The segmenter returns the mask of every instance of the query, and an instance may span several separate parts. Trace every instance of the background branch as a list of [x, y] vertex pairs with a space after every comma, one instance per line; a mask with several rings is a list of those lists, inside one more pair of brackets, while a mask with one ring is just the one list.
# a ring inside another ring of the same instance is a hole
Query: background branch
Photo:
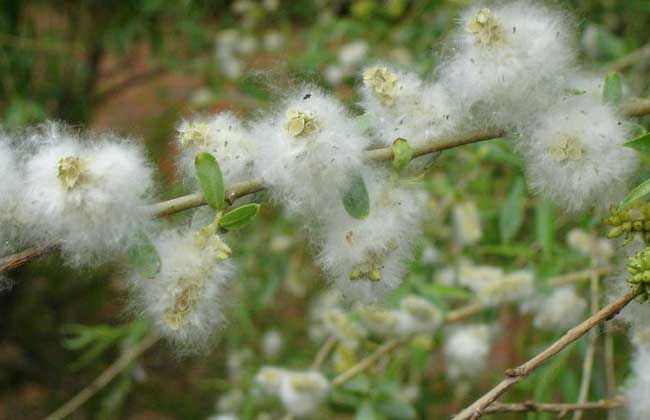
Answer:
[[590, 330], [604, 321], [613, 317], [638, 295], [630, 291], [605, 307], [575, 327], [570, 330], [543, 351], [516, 368], [507, 370], [506, 373], [506, 378], [464, 410], [453, 418], [453, 420], [474, 420], [480, 418], [486, 408], [504, 394], [524, 377], [561, 351], [566, 347], [580, 338]]

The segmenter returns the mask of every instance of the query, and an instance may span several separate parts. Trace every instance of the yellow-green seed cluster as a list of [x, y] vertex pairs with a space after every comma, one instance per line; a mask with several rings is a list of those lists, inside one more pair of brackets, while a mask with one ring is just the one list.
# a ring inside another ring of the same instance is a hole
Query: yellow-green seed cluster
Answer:
[[628, 259], [627, 268], [628, 271], [632, 276], [627, 280], [634, 292], [639, 293], [639, 298], [643, 301], [647, 301], [650, 297], [650, 247], [648, 247]]
[[612, 210], [610, 214], [603, 222], [611, 228], [607, 235], [609, 239], [623, 236], [626, 243], [630, 241], [635, 233], [639, 233], [646, 243], [650, 243], [650, 203], [641, 203], [624, 209]]

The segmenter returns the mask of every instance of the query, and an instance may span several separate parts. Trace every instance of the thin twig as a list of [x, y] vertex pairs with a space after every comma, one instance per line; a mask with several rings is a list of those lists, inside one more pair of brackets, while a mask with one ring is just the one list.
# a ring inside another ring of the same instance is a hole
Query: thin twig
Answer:
[[650, 58], [650, 44], [646, 44], [646, 45], [634, 51], [633, 52], [618, 59], [609, 64], [607, 67], [609, 71], [621, 71], [641, 61], [646, 60]]
[[[583, 363], [582, 375], [577, 402], [579, 404], [583, 403], [587, 401], [588, 393], [591, 382], [595, 353], [598, 336], [598, 328], [594, 328], [589, 331], [588, 344]], [[590, 297], [591, 315], [594, 316], [597, 312], [599, 308], [599, 278], [597, 274], [593, 273], [591, 274], [590, 289]], [[582, 420], [582, 410], [576, 410], [573, 416], [573, 420]]]
[[160, 337], [155, 334], [151, 333], [144, 338], [136, 345], [123, 354], [112, 364], [106, 369], [91, 383], [83, 389], [71, 399], [47, 417], [45, 420], [62, 420], [78, 409], [82, 405], [103, 388], [132, 363], [136, 359], [158, 341]]
[[340, 386], [366, 370], [385, 355], [391, 352], [404, 342], [402, 340], [392, 339], [382, 344], [376, 351], [349, 369], [339, 375], [332, 380], [332, 387]]
[[[614, 358], [614, 347], [612, 331], [612, 324], [605, 324], [604, 351], [606, 389], [607, 397], [611, 399], [616, 395], [616, 382]], [[617, 420], [616, 410], [610, 410], [608, 413], [608, 420]]]
[[322, 365], [331, 351], [337, 343], [337, 339], [334, 335], [328, 338], [328, 339], [321, 348], [317, 354], [311, 366], [311, 370], [319, 370]]
[[540, 403], [532, 401], [528, 401], [521, 403], [515, 403], [507, 404], [495, 402], [483, 412], [489, 414], [509, 412], [551, 412], [564, 413], [576, 410], [612, 410], [610, 409], [621, 407], [626, 402], [621, 398], [614, 398], [612, 399], [590, 402], [586, 402], [577, 404], [557, 403]]
[[592, 275], [602, 276], [610, 274], [615, 268], [611, 265], [599, 267], [586, 269], [549, 278], [547, 282], [550, 286], [561, 286], [561, 285], [574, 283], [590, 279]]
[[25, 264], [32, 260], [47, 254], [58, 248], [58, 242], [44, 242], [44, 243], [17, 253], [0, 259], [0, 273], [12, 270]]
[[604, 321], [612, 318], [638, 295], [633, 292], [629, 292], [609, 304], [592, 316], [570, 330], [543, 351], [518, 367], [506, 371], [506, 378], [485, 394], [453, 418], [453, 420], [475, 420], [481, 417], [487, 407], [504, 394], [518, 382], [558, 353], [566, 347], [580, 338], [590, 330]]

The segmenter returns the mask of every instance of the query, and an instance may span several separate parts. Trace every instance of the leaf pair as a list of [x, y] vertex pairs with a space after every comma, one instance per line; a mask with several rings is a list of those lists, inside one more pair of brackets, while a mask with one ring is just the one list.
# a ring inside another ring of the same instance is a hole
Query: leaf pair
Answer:
[[[196, 174], [204, 196], [209, 206], [217, 210], [223, 210], [225, 206], [225, 188], [221, 170], [217, 161], [211, 154], [204, 152], [198, 154], [195, 159]], [[144, 278], [155, 278], [160, 272], [162, 263], [159, 255], [154, 245], [147, 236], [141, 235], [136, 244], [130, 247], [127, 253], [130, 266]], [[259, 211], [260, 204], [250, 203], [239, 207], [224, 214], [219, 221], [219, 227], [226, 229], [235, 229], [243, 227], [252, 221]]]

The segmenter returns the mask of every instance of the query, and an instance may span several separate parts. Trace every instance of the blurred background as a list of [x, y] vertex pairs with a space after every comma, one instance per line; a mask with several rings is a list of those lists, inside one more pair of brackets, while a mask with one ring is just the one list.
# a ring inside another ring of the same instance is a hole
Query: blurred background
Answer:
[[[2, 0], [0, 11], [0, 113], [4, 126], [17, 129], [52, 118], [75, 126], [114, 131], [144, 143], [157, 166], [163, 200], [188, 192], [175, 176], [175, 128], [182, 117], [231, 109], [244, 119], [272, 107], [275, 98], [292, 85], [308, 81], [333, 91], [355, 110], [360, 67], [383, 60], [429, 75], [444, 51], [445, 40], [466, 0], [241, 0], [237, 1], [91, 0]], [[205, 419], [214, 414], [230, 412], [244, 419], [281, 419], [282, 409], [272, 402], [259, 403], [251, 392], [251, 381], [261, 365], [307, 368], [322, 344], [316, 308], [328, 299], [322, 276], [312, 264], [310, 249], [297, 224], [283, 217], [281, 210], [266, 204], [255, 223], [230, 238], [241, 268], [228, 312], [229, 322], [209, 354], [181, 358], [170, 345], [159, 344], [130, 366], [71, 417], [81, 419]], [[521, 161], [504, 142], [497, 141], [446, 152], [426, 174], [431, 210], [405, 285], [393, 297], [415, 292], [450, 308], [472, 301], [467, 290], [433, 281], [462, 256], [478, 264], [533, 270], [540, 288], [553, 276], [590, 267], [591, 259], [567, 243], [567, 233], [576, 226], [591, 234], [603, 231], [597, 216], [569, 217], [555, 210], [547, 200], [526, 193]], [[129, 314], [122, 268], [110, 266], [90, 271], [69, 271], [54, 254], [11, 273], [0, 294], [0, 419], [41, 419], [78, 392], [147, 331], [147, 324]], [[394, 354], [390, 361], [330, 395], [322, 416], [339, 419], [445, 418], [469, 403], [499, 379], [504, 369], [524, 360], [558, 335], [533, 329], [530, 318], [507, 306], [478, 314], [473, 321], [488, 321], [497, 328], [486, 373], [464, 380], [449, 380], [441, 350], [443, 335], [415, 340]], [[585, 62], [596, 71], [619, 66], [634, 96], [648, 95], [648, 53], [629, 63], [618, 61], [650, 41], [650, 2], [643, 0], [572, 0], [559, 3], [579, 18], [579, 46]], [[523, 381], [509, 395], [510, 400], [576, 401], [586, 343], [584, 339]], [[628, 370], [628, 345], [622, 326], [613, 330], [617, 382], [623, 382]], [[603, 363], [596, 362], [590, 400], [605, 398]], [[378, 343], [370, 343], [351, 356], [353, 362], [368, 354]], [[358, 413], [361, 401], [370, 401], [374, 413]], [[473, 229], [468, 247], [458, 231]], [[580, 294], [588, 297], [589, 284], [579, 285]], [[186, 220], [190, 213], [174, 215], [173, 220]], [[529, 419], [551, 417], [531, 413]], [[587, 418], [606, 418], [601, 412]], [[524, 418], [519, 413], [502, 418]]]

